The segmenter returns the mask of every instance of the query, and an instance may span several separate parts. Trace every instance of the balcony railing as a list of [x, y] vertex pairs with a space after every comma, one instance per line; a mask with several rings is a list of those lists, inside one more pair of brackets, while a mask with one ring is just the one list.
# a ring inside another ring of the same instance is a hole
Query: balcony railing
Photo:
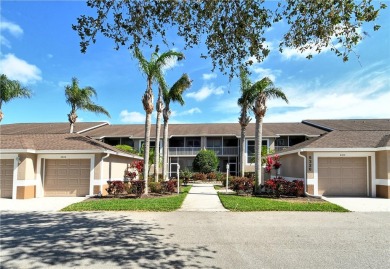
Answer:
[[213, 150], [216, 154], [218, 156], [239, 155], [238, 148], [239, 147], [206, 147], [206, 149], [211, 150]]
[[172, 156], [196, 156], [199, 152], [202, 149], [199, 147], [169, 147], [169, 155]]
[[288, 148], [290, 147], [288, 146], [275, 146], [275, 151], [276, 153]]
[[[172, 156], [196, 156], [202, 148], [198, 147], [170, 147], [169, 150], [169, 155]], [[206, 149], [211, 150], [215, 152], [217, 156], [225, 156], [238, 155], [239, 153], [238, 147], [206, 147]]]

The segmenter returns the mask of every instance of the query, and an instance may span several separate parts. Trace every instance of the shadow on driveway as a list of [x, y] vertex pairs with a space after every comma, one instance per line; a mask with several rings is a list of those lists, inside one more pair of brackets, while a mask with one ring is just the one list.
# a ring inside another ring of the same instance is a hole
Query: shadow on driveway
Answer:
[[1, 212], [1, 268], [22, 268], [77, 267], [110, 268], [114, 267], [131, 268], [206, 268], [208, 263], [200, 264], [194, 261], [200, 258], [205, 261], [212, 259], [216, 251], [210, 251], [207, 246], [200, 245], [194, 248], [184, 248], [168, 242], [174, 235], [164, 233], [164, 229], [154, 220], [148, 221], [132, 220], [131, 213], [123, 214], [79, 213], [21, 213]]

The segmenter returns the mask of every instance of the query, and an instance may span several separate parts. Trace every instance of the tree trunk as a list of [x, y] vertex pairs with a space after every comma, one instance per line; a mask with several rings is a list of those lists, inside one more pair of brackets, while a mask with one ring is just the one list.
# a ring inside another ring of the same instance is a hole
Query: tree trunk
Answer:
[[70, 113], [69, 115], [68, 113], [68, 120], [70, 124], [70, 133], [73, 133], [74, 128], [74, 124], [76, 121], [78, 116], [76, 115], [75, 111], [72, 110]]
[[246, 126], [242, 125], [241, 128], [241, 138], [240, 143], [241, 143], [240, 147], [241, 165], [240, 164], [241, 172], [241, 177], [244, 177], [245, 173], [245, 144], [246, 130]]
[[[150, 140], [151, 120], [151, 116], [153, 109], [153, 92], [151, 91], [151, 87], [148, 87], [142, 99], [143, 106], [146, 113], [145, 128], [144, 154], [144, 169], [143, 173], [145, 184], [145, 194], [148, 194], [148, 178], [149, 172], [148, 174], [149, 162]], [[147, 82], [149, 83], [147, 84], [151, 86], [151, 82]]]
[[148, 194], [148, 178], [149, 170], [148, 172], [149, 164], [149, 157], [150, 143], [150, 139], [151, 119], [151, 113], [146, 113], [145, 128], [145, 132], [144, 151], [144, 171], [143, 175], [145, 183], [145, 194]]
[[167, 172], [168, 174], [168, 162], [169, 164], [168, 157], [168, 123], [170, 115], [169, 105], [167, 105], [163, 110], [164, 125], [163, 140], [163, 155], [162, 168], [163, 180], [167, 181], [168, 179]]
[[2, 121], [3, 117], [3, 113], [0, 109], [0, 123]]
[[156, 123], [156, 132], [155, 151], [154, 171], [154, 176], [155, 182], [158, 182], [159, 178], [159, 174], [160, 156], [160, 131], [161, 127], [160, 122], [161, 116], [163, 109], [163, 104], [161, 96], [162, 94], [162, 90], [163, 89], [159, 88], [159, 95], [158, 100], [156, 103], [157, 116]]
[[261, 147], [262, 143], [261, 138], [262, 134], [261, 136], [262, 129], [261, 131], [260, 117], [256, 116], [255, 138], [255, 190], [257, 193], [260, 192], [261, 178]]

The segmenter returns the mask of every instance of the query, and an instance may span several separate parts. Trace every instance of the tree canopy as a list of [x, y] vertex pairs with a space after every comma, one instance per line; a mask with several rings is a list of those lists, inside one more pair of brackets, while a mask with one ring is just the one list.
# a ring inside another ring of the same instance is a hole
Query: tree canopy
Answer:
[[[363, 24], [376, 21], [380, 10], [386, 8], [385, 4], [370, 0], [355, 1], [351, 0], [330, 0], [326, 1], [312, 0], [293, 0], [270, 2], [259, 0], [183, 1], [171, 0], [162, 1], [158, 0], [120, 0], [116, 1], [106, 0], [87, 0], [87, 6], [97, 13], [93, 16], [85, 15], [79, 16], [72, 28], [77, 31], [81, 39], [80, 45], [82, 52], [86, 52], [88, 45], [96, 42], [98, 33], [113, 40], [117, 49], [123, 45], [132, 50], [141, 46], [155, 46], [156, 40], [162, 40], [165, 44], [175, 46], [168, 39], [168, 34], [172, 29], [178, 37], [182, 37], [185, 43], [185, 49], [191, 48], [205, 42], [208, 52], [199, 56], [206, 58], [210, 56], [213, 66], [213, 71], [217, 67], [224, 73], [228, 73], [231, 77], [238, 73], [239, 68], [244, 61], [248, 66], [253, 63], [253, 57], [259, 62], [269, 55], [270, 50], [266, 45], [266, 32], [274, 23], [282, 21], [288, 25], [287, 30], [281, 37], [279, 44], [280, 52], [285, 48], [293, 48], [301, 51], [320, 52], [324, 49], [329, 49], [346, 61], [356, 45], [367, 33], [361, 30]], [[373, 24], [373, 31], [379, 30], [380, 26]], [[311, 58], [313, 54], [309, 54], [306, 58]]]

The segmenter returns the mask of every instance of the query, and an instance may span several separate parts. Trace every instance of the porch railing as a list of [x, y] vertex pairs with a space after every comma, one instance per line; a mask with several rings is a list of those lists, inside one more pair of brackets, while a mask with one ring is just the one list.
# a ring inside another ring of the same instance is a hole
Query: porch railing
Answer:
[[[202, 148], [200, 147], [169, 147], [169, 155], [172, 156], [196, 156]], [[238, 147], [206, 147], [206, 149], [211, 150], [215, 152], [217, 156], [235, 156], [239, 154], [239, 152]]]

